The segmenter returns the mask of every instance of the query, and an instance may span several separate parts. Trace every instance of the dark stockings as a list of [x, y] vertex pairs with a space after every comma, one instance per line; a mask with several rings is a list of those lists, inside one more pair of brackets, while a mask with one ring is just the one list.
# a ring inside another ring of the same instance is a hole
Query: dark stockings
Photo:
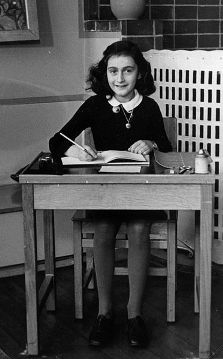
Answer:
[[[128, 256], [129, 295], [129, 299], [127, 307], [128, 313], [128, 318], [131, 318], [141, 314], [142, 301], [146, 280], [149, 261], [149, 233], [150, 225], [148, 220], [135, 220], [127, 221], [127, 231], [129, 243]], [[121, 223], [118, 219], [112, 219], [108, 219], [97, 221], [95, 230], [94, 249], [94, 259], [97, 283], [99, 303], [99, 314], [103, 314], [105, 315], [112, 311], [112, 285], [114, 268], [115, 254], [115, 238]]]

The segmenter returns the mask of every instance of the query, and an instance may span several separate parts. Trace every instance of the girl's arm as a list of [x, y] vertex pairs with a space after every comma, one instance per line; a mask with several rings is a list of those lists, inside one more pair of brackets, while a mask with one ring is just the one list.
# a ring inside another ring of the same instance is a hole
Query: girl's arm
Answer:
[[[56, 156], [60, 157], [64, 156], [66, 151], [71, 147], [73, 147], [67, 140], [60, 135], [60, 131], [61, 132], [70, 138], [75, 141], [75, 139], [82, 131], [88, 127], [91, 127], [91, 122], [92, 114], [94, 106], [93, 102], [92, 97], [83, 103], [74, 115], [66, 125], [52, 137], [50, 138], [49, 143], [49, 148], [52, 154], [56, 155]], [[73, 154], [74, 147], [72, 151]], [[76, 154], [76, 149], [75, 152]]]
[[139, 140], [134, 143], [129, 147], [128, 151], [145, 155], [147, 155], [154, 150], [154, 141], [148, 140]]
[[148, 138], [141, 139], [135, 142], [130, 146], [128, 150], [132, 152], [139, 153], [146, 155], [158, 148], [161, 152], [167, 152], [172, 150], [172, 146], [167, 137], [164, 126], [163, 121], [162, 115], [158, 105], [154, 100], [150, 99], [149, 107], [150, 113], [150, 119], [148, 125]]

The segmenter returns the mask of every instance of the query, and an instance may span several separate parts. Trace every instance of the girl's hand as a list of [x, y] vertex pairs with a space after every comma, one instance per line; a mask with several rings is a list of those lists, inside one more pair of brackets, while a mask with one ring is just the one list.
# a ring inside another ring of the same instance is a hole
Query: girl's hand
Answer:
[[74, 145], [72, 145], [65, 153], [66, 156], [74, 157], [80, 159], [78, 160], [87, 161], [92, 161], [96, 159], [97, 159], [97, 153], [95, 149], [87, 145], [82, 146], [87, 150], [87, 152]]
[[134, 143], [129, 147], [128, 151], [144, 155], [147, 155], [154, 150], [154, 142], [153, 142], [149, 140], [140, 140]]

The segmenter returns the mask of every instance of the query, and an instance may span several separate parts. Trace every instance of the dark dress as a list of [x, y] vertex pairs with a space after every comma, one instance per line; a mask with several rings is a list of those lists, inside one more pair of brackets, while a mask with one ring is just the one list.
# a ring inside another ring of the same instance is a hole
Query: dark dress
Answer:
[[[58, 157], [62, 157], [71, 144], [58, 133], [61, 132], [73, 140], [85, 129], [90, 127], [93, 135], [95, 146], [97, 151], [111, 150], [127, 150], [135, 142], [139, 140], [151, 140], [156, 142], [160, 151], [165, 152], [171, 151], [171, 145], [166, 135], [163, 123], [162, 115], [158, 105], [153, 99], [143, 96], [142, 102], [134, 109], [130, 129], [126, 129], [126, 119], [122, 112], [114, 113], [111, 106], [105, 96], [95, 95], [86, 100], [80, 107], [68, 123], [49, 140], [49, 147], [52, 154]], [[136, 218], [162, 219], [166, 217], [163, 211], [125, 211], [94, 211], [94, 215], [98, 216], [107, 215], [112, 215], [117, 218], [127, 219]]]
[[[86, 128], [90, 127], [93, 135], [95, 146], [98, 151], [111, 150], [127, 150], [135, 142], [139, 140], [151, 140], [156, 142], [160, 151], [165, 152], [171, 151], [171, 145], [166, 135], [160, 110], [158, 105], [153, 99], [144, 96], [142, 102], [133, 110], [134, 114], [131, 123], [131, 128], [126, 130], [126, 119], [122, 112], [116, 113], [112, 112], [112, 107], [104, 96], [95, 95], [86, 100], [80, 107], [68, 123], [60, 131], [69, 137], [74, 140]], [[49, 143], [50, 151], [55, 154], [62, 157], [71, 144], [65, 139], [58, 132], [50, 139]]]

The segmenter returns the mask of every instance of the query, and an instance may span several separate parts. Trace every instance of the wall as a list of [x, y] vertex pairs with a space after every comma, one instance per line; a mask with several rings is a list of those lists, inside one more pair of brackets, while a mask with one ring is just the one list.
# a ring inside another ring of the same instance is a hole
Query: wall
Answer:
[[[11, 182], [10, 175], [31, 161], [40, 151], [48, 150], [48, 139], [67, 121], [80, 105], [84, 98], [85, 76], [89, 64], [96, 61], [105, 47], [114, 40], [112, 32], [107, 39], [101, 32], [99, 39], [85, 39], [80, 36], [78, 20], [79, 16], [78, 1], [68, 0], [37, 0], [40, 37], [40, 42], [19, 44], [0, 44], [0, 56], [1, 60], [0, 75], [0, 173], [0, 184]], [[0, 266], [23, 263], [23, 222], [22, 213], [16, 213], [0, 215]], [[56, 243], [57, 255], [62, 256], [72, 252], [72, 225], [71, 221], [72, 211], [65, 211], [65, 213], [57, 213]], [[39, 249], [39, 258], [43, 257], [41, 213], [38, 213], [38, 230], [40, 234], [38, 243]]]
[[[223, 0], [146, 0], [146, 10], [142, 18], [157, 20], [163, 23], [163, 49], [169, 49], [223, 49], [223, 24], [222, 20], [223, 14]], [[85, 0], [85, 28], [89, 31], [97, 31], [114, 28], [119, 28], [120, 25], [113, 15], [110, 8], [110, 0]]]
[[[39, 97], [44, 102], [44, 97], [49, 96], [53, 102], [53, 96], [58, 95], [72, 94], [83, 92], [83, 65], [80, 56], [73, 56], [74, 52], [83, 53], [83, 44], [78, 38], [77, 26], [73, 25], [77, 23], [77, 15], [72, 1], [67, 1], [61, 17], [60, 10], [60, 1], [38, 1], [38, 13], [41, 43], [25, 44], [1, 45], [0, 49], [2, 66], [0, 70], [1, 100], [6, 100], [0, 109], [1, 113], [0, 131], [2, 139], [0, 143], [1, 157], [0, 156], [1, 176], [6, 176], [28, 162], [39, 150], [47, 148], [47, 139], [73, 112], [73, 103], [38, 103], [35, 98]], [[66, 23], [65, 18], [71, 20]], [[80, 71], [75, 71], [76, 67]], [[8, 104], [6, 99], [10, 100]], [[74, 41], [70, 41], [72, 37]]]
[[79, 37], [78, 10], [78, 1], [66, 0], [66, 6], [62, 6], [62, 0], [46, 1], [37, 1], [40, 35], [40, 43], [0, 45], [1, 64], [0, 75], [1, 92], [0, 97], [0, 131], [1, 135], [0, 148], [0, 154], [1, 182], [7, 180], [12, 172], [23, 166], [28, 162], [40, 151], [48, 149], [48, 138], [67, 121], [79, 106], [84, 97], [84, 93], [86, 72], [89, 64], [96, 61], [103, 48], [113, 41], [112, 34], [109, 39], [103, 39], [103, 32], [100, 39], [84, 39]]

